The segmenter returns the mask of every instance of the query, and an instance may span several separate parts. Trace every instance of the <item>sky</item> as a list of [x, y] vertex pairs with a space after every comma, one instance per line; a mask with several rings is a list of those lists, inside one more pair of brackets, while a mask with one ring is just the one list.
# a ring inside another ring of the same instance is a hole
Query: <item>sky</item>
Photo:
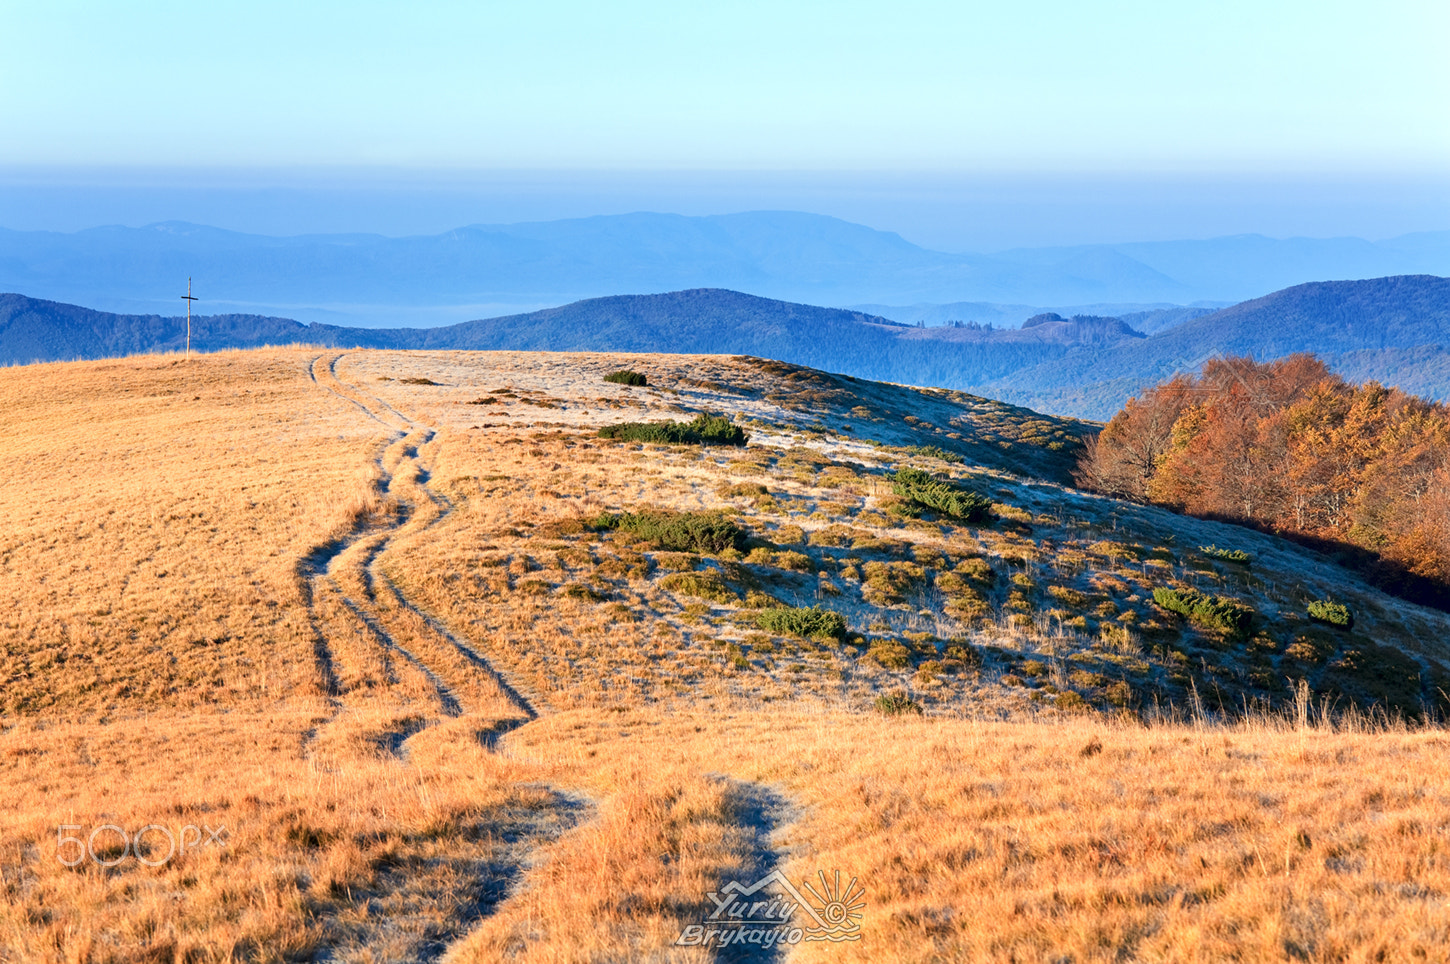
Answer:
[[1378, 236], [1450, 227], [1449, 5], [1440, 0], [1217, 2], [788, 2], [412, 2], [21, 2], [0, 0], [0, 227], [65, 229], [178, 218], [267, 233], [348, 230], [419, 234], [471, 222], [529, 220], [643, 209], [705, 214], [764, 207], [815, 210], [899, 231], [916, 242], [954, 250], [1239, 233]]

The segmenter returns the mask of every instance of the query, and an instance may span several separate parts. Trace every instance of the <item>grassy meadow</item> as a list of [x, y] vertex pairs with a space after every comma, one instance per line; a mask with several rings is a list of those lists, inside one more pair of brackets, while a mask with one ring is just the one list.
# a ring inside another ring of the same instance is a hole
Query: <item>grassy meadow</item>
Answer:
[[[1087, 425], [953, 392], [863, 382], [758, 359], [701, 356], [304, 350], [293, 348], [0, 368], [7, 471], [0, 498], [0, 962], [271, 961], [1435, 961], [1450, 953], [1449, 616], [1384, 595], [1321, 556], [1262, 534], [1066, 489]], [[838, 871], [865, 889], [853, 937], [750, 955], [676, 943], [711, 910], [708, 893], [778, 871], [797, 883]], [[704, 412], [714, 445], [653, 443], [685, 429], [600, 433], [608, 425], [694, 422]], [[1327, 599], [1353, 613], [1352, 626], [1316, 619]]]

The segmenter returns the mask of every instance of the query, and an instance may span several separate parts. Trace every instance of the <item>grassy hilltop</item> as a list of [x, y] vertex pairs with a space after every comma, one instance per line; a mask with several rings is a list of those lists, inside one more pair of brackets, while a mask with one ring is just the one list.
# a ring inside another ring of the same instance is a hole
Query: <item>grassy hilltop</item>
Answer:
[[[1386, 596], [1320, 557], [1272, 537], [1065, 488], [1091, 426], [952, 391], [903, 388], [748, 357], [273, 349], [21, 367], [0, 371], [10, 473], [0, 493], [0, 960], [711, 960], [710, 951], [673, 944], [724, 880], [840, 871], [866, 888], [858, 942], [800, 945], [801, 961], [1433, 958], [1450, 936], [1443, 835], [1450, 773], [1436, 720], [1450, 702], [1450, 616]], [[109, 849], [71, 869], [58, 859], [57, 827], [139, 827], [226, 826], [225, 840], [162, 861], [152, 834], [139, 856]], [[748, 444], [649, 444], [663, 429], [599, 430], [669, 421], [696, 426], [675, 436]], [[1353, 615], [1352, 627], [1324, 619], [1329, 599]], [[644, 386], [604, 381], [622, 368], [644, 375]]]

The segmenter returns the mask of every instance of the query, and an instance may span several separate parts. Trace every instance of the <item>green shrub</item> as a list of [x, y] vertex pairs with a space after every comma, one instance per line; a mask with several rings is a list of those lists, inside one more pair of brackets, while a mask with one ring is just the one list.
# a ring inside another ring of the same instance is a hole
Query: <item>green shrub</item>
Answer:
[[1080, 694], [1074, 691], [1066, 691], [1058, 694], [1053, 703], [1054, 708], [1062, 711], [1078, 713], [1090, 710], [1091, 706]]
[[729, 589], [718, 571], [711, 569], [698, 572], [674, 572], [660, 581], [662, 587], [672, 592], [722, 603], [738, 601], [738, 597]]
[[1137, 560], [1142, 557], [1141, 547], [1128, 545], [1112, 541], [1104, 540], [1094, 543], [1086, 548], [1088, 552], [1104, 556], [1116, 563], [1124, 559]]
[[773, 564], [778, 568], [801, 573], [814, 573], [816, 569], [814, 563], [810, 557], [802, 553], [787, 550], [778, 552], [774, 556]]
[[875, 605], [888, 606], [905, 601], [909, 593], [925, 580], [925, 569], [913, 563], [899, 562], [884, 562], [872, 560], [862, 564], [863, 576], [862, 593], [865, 600]]
[[1321, 665], [1336, 651], [1337, 645], [1331, 635], [1321, 630], [1314, 630], [1309, 633], [1297, 635], [1283, 653], [1286, 657], [1299, 663], [1311, 665]]
[[800, 544], [806, 541], [806, 537], [802, 528], [797, 525], [782, 525], [774, 532], [774, 538], [777, 544], [784, 545]]
[[749, 436], [726, 417], [700, 413], [689, 424], [670, 420], [652, 423], [621, 423], [603, 428], [598, 433], [601, 438], [659, 444], [688, 444], [746, 446]]
[[1087, 595], [1075, 589], [1058, 585], [1051, 585], [1047, 590], [1050, 595], [1064, 604], [1076, 609], [1084, 609], [1090, 600]]
[[955, 639], [947, 643], [945, 654], [949, 660], [956, 661], [965, 667], [978, 668], [982, 663], [982, 655], [970, 642], [964, 639]]
[[1246, 636], [1251, 630], [1255, 613], [1253, 609], [1231, 599], [1206, 594], [1190, 589], [1174, 589], [1161, 587], [1154, 590], [1154, 601], [1163, 608], [1185, 617], [1192, 623], [1202, 628], [1221, 630], [1233, 636]]
[[691, 552], [670, 552], [666, 551], [654, 553], [654, 562], [659, 569], [669, 571], [691, 571], [695, 569], [698, 562], [698, 556]]
[[733, 482], [721, 482], [716, 491], [720, 497], [725, 498], [745, 497], [754, 498], [768, 496], [768, 488], [763, 484], [751, 482]]
[[1199, 546], [1199, 551], [1208, 557], [1224, 561], [1245, 565], [1249, 565], [1252, 560], [1251, 555], [1243, 550], [1220, 548], [1215, 545]]
[[1312, 620], [1345, 629], [1352, 629], [1354, 622], [1353, 613], [1345, 605], [1329, 600], [1316, 600], [1308, 604], [1307, 613]]
[[907, 448], [911, 455], [935, 458], [953, 464], [960, 464], [965, 462], [964, 457], [956, 453], [947, 451], [938, 446], [926, 445]]
[[885, 669], [904, 669], [910, 665], [910, 651], [901, 643], [889, 640], [880, 640], [871, 644], [868, 649], [867, 656]]
[[987, 560], [982, 558], [969, 558], [960, 563], [955, 567], [955, 571], [966, 578], [989, 587], [995, 583], [996, 575]]
[[604, 376], [604, 381], [629, 386], [642, 387], [647, 385], [647, 378], [642, 374], [627, 369], [613, 372]]
[[943, 515], [968, 523], [979, 523], [990, 519], [992, 515], [991, 500], [975, 492], [946, 481], [937, 480], [924, 471], [910, 468], [901, 468], [894, 474], [892, 485], [893, 492], [902, 498]]
[[702, 513], [658, 511], [637, 513], [603, 514], [590, 521], [595, 529], [617, 529], [632, 532], [664, 549], [685, 552], [710, 553], [743, 548], [746, 535], [741, 528], [720, 513], [706, 512]]
[[923, 711], [921, 704], [909, 697], [904, 691], [899, 690], [891, 693], [877, 696], [873, 703], [874, 708], [882, 714], [894, 716], [906, 714], [912, 714], [921, 715]]
[[847, 633], [846, 621], [839, 613], [814, 606], [809, 608], [799, 607], [769, 608], [762, 611], [757, 617], [757, 625], [766, 631], [808, 638], [832, 638], [843, 641]]

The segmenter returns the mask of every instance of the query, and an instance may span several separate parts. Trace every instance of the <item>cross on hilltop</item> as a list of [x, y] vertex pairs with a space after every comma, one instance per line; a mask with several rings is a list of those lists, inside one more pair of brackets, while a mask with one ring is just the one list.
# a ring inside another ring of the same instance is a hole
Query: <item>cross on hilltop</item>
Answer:
[[186, 357], [188, 361], [190, 356], [191, 334], [191, 306], [192, 302], [199, 300], [191, 295], [192, 288], [191, 279], [189, 275], [187, 295], [181, 296], [187, 303], [187, 323], [186, 346]]

